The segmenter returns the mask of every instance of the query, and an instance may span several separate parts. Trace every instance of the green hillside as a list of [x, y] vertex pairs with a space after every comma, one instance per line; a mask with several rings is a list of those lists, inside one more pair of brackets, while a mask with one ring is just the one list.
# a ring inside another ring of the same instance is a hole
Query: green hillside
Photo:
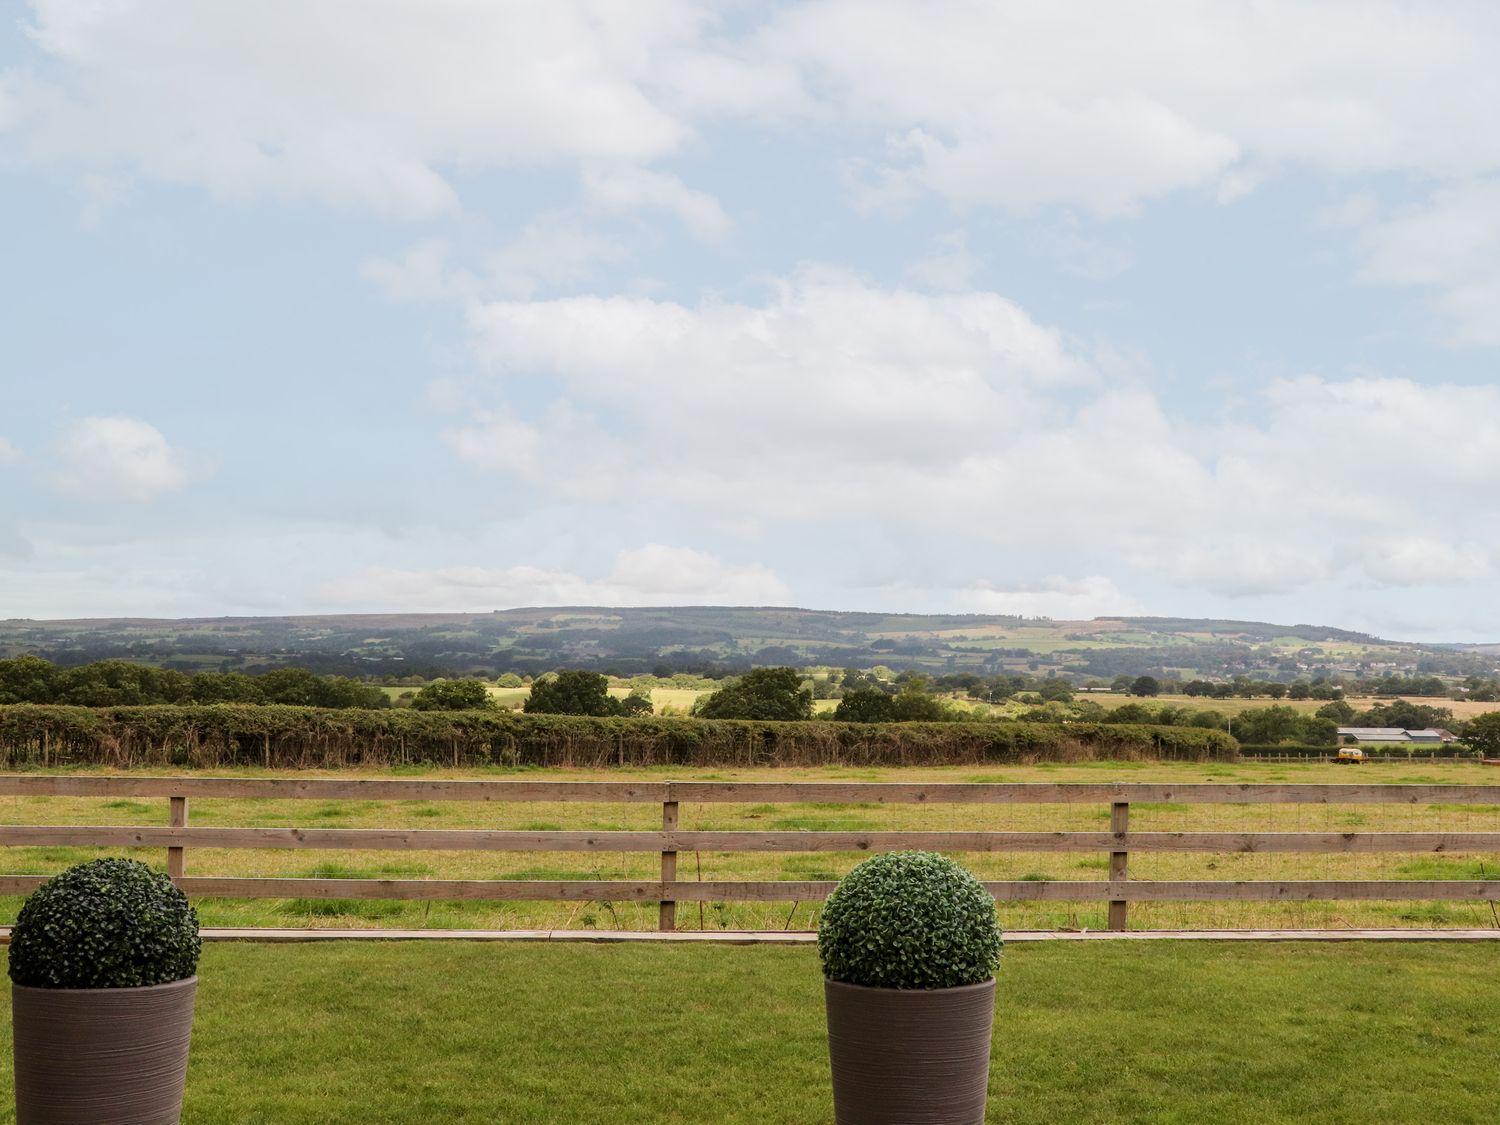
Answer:
[[1399, 643], [1332, 627], [1182, 618], [1100, 618], [1075, 622], [999, 615], [935, 615], [860, 613], [783, 608], [707, 607], [637, 608], [562, 607], [506, 610], [489, 613], [346, 615], [165, 620], [150, 619], [0, 620], [0, 657], [32, 653], [65, 665], [118, 657], [187, 670], [254, 670], [292, 664], [338, 674], [390, 676], [544, 671], [561, 666], [590, 667], [627, 674], [656, 670], [693, 671], [775, 664], [907, 668], [940, 671], [1063, 673], [1082, 678], [1159, 673], [1212, 677], [1407, 672], [1492, 675], [1500, 657], [1485, 647]]

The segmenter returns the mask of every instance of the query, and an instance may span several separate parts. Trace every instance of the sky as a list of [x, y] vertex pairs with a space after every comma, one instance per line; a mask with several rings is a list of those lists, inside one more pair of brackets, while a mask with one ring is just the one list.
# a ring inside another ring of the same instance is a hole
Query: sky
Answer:
[[1334, 625], [1416, 640], [1500, 640], [1500, 7], [1484, 2], [808, 0], [801, 2], [373, 0], [0, 0], [0, 617], [185, 616], [468, 610], [544, 605], [779, 605], [881, 611], [1200, 616]]

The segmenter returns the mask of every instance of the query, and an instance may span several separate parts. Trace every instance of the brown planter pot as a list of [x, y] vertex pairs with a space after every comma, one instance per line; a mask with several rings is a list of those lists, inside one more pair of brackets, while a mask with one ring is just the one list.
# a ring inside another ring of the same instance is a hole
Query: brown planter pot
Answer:
[[18, 1125], [176, 1125], [181, 1115], [197, 977], [148, 987], [101, 989], [54, 989], [12, 985], [15, 1082]]
[[836, 1125], [984, 1125], [994, 1004], [995, 980], [948, 989], [906, 990], [869, 987], [824, 979]]

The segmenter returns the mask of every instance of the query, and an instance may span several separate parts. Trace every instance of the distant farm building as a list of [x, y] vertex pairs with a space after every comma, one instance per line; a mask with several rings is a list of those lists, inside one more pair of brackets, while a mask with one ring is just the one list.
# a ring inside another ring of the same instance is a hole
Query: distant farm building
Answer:
[[1448, 730], [1440, 728], [1430, 728], [1414, 730], [1390, 727], [1341, 727], [1336, 728], [1340, 741], [1380, 744], [1438, 744], [1456, 741], [1457, 737]]

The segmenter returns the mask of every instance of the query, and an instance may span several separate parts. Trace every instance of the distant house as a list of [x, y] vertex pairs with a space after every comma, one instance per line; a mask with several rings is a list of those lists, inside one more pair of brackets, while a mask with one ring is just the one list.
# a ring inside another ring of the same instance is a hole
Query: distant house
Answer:
[[1373, 744], [1436, 744], [1456, 741], [1457, 737], [1449, 731], [1439, 728], [1429, 728], [1416, 730], [1388, 727], [1341, 727], [1336, 728], [1339, 740]]

